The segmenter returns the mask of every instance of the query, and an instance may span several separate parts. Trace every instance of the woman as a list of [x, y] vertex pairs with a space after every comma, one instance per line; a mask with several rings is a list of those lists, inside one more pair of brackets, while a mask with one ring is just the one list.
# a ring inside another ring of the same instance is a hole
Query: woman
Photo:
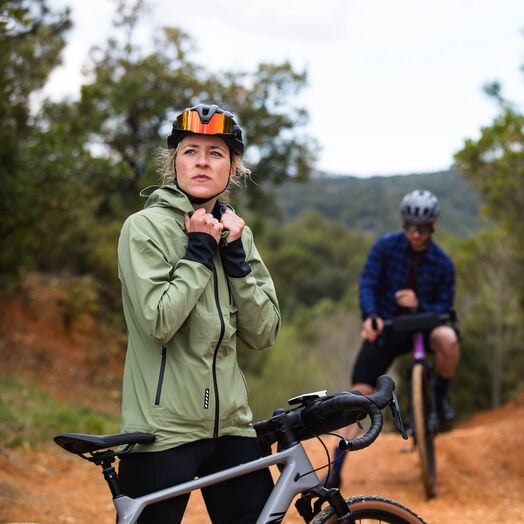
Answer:
[[[145, 431], [156, 435], [153, 445], [140, 447], [121, 461], [119, 475], [125, 493], [134, 497], [248, 461], [261, 455], [253, 428], [245, 381], [237, 361], [237, 335], [250, 349], [263, 349], [274, 343], [280, 324], [280, 314], [273, 282], [256, 249], [251, 231], [234, 211], [219, 200], [231, 181], [250, 175], [241, 160], [244, 149], [242, 133], [232, 114], [215, 105], [200, 104], [184, 111], [175, 119], [165, 155], [163, 185], [144, 191], [148, 198], [144, 209], [130, 216], [123, 225], [118, 245], [119, 277], [122, 285], [123, 307], [129, 336], [123, 381], [122, 432]], [[264, 470], [202, 490], [212, 522], [255, 522], [273, 486], [269, 470]], [[139, 523], [181, 522], [189, 495], [148, 506]]]

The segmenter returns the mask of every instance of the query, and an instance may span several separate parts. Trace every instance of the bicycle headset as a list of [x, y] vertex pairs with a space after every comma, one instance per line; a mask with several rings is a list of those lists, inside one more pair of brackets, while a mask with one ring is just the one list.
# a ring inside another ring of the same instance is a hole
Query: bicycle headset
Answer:
[[432, 224], [438, 218], [440, 210], [439, 202], [436, 196], [427, 190], [415, 190], [405, 195], [401, 203], [400, 210], [401, 217], [404, 223], [420, 225]]
[[187, 108], [177, 116], [173, 123], [171, 135], [168, 136], [167, 141], [168, 149], [175, 149], [183, 137], [189, 133], [213, 135], [217, 135], [223, 138], [234, 153], [242, 155], [244, 151], [244, 144], [242, 136], [242, 130], [235, 120], [232, 113], [224, 110], [215, 104], [199, 104], [191, 108]]

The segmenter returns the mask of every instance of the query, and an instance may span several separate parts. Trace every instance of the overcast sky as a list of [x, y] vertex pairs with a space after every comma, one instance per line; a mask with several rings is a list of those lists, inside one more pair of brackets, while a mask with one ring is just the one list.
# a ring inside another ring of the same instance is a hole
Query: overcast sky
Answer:
[[[164, 25], [181, 27], [194, 39], [199, 51], [193, 58], [210, 70], [253, 70], [261, 62], [280, 63], [288, 59], [297, 70], [308, 70], [309, 85], [300, 98], [310, 115], [309, 134], [316, 137], [323, 149], [317, 167], [328, 172], [361, 176], [419, 173], [447, 169], [466, 138], [478, 138], [481, 127], [490, 124], [499, 111], [496, 103], [484, 94], [483, 85], [494, 80], [501, 81], [505, 95], [524, 110], [524, 0], [326, 0], [315, 2], [308, 0], [152, 0], [153, 12], [147, 21], [149, 29]], [[86, 63], [88, 48], [104, 42], [110, 31], [115, 5], [113, 0], [51, 0], [51, 6], [71, 5], [74, 25], [64, 55], [64, 66], [54, 73], [45, 93], [59, 99], [66, 94], [78, 98], [81, 66]]]

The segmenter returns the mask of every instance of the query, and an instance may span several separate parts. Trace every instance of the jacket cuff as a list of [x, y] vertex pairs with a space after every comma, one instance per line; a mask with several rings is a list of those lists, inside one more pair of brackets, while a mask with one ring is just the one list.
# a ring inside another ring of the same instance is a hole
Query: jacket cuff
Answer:
[[214, 269], [214, 265], [212, 261], [213, 256], [218, 246], [214, 238], [210, 234], [199, 232], [188, 233], [188, 245], [186, 254], [183, 258], [187, 260], [194, 261], [205, 265], [208, 269], [212, 270]]
[[224, 270], [227, 276], [235, 278], [242, 278], [248, 275], [252, 271], [246, 260], [246, 255], [240, 238], [228, 244], [225, 246], [221, 246], [220, 253]]

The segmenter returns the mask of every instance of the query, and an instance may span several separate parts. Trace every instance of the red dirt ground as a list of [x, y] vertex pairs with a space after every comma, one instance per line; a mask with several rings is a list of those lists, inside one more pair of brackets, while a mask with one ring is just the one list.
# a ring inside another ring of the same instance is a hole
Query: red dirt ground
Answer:
[[[409, 441], [403, 441], [398, 434], [383, 433], [369, 449], [351, 454], [345, 465], [342, 490], [344, 495], [373, 494], [391, 498], [418, 512], [430, 524], [445, 524], [457, 522], [464, 524], [488, 523], [513, 524], [524, 522], [524, 394], [520, 397], [498, 409], [480, 414], [449, 432], [438, 436], [436, 443], [439, 486], [437, 498], [427, 501], [423, 493], [417, 454], [411, 451]], [[15, 301], [6, 297], [0, 298], [0, 371], [17, 373], [36, 382], [54, 397], [76, 399], [86, 405], [116, 413], [118, 409], [117, 394], [111, 390], [121, 370], [118, 358], [111, 358], [104, 363], [106, 371], [103, 379], [93, 375], [86, 364], [88, 343], [97, 335], [96, 326], [85, 319], [72, 329], [64, 327], [60, 311], [62, 295], [59, 289], [54, 289], [47, 278], [35, 274], [29, 284], [26, 296]], [[81, 523], [114, 524], [114, 513], [109, 492], [97, 468], [50, 444], [37, 450], [0, 448], [0, 523], [76, 524]], [[209, 522], [199, 494], [194, 494], [184, 521], [195, 524]], [[325, 463], [325, 453], [318, 441], [310, 440], [305, 443], [315, 467]], [[283, 522], [289, 524], [302, 522], [293, 507]], [[49, 352], [46, 357], [31, 352], [35, 340]], [[16, 359], [8, 348], [16, 347]]]

